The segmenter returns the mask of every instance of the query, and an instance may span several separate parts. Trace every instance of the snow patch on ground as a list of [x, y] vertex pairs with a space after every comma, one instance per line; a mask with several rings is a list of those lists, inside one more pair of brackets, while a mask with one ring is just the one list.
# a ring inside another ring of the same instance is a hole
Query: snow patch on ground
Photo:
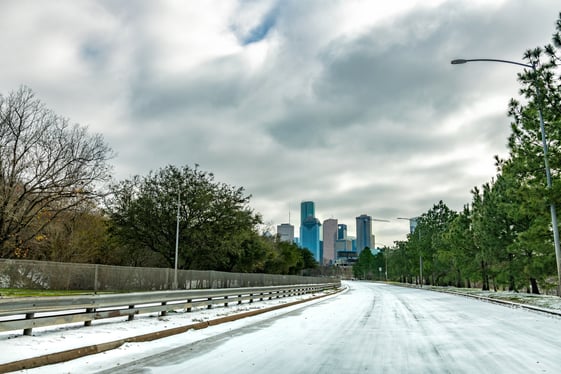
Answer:
[[160, 316], [156, 313], [137, 315], [131, 322], [124, 317], [92, 321], [92, 325], [87, 327], [80, 323], [38, 328], [34, 328], [31, 336], [23, 336], [22, 331], [0, 332], [0, 363], [6, 363], [91, 345], [99, 344], [140, 335], [211, 320], [226, 316], [257, 310], [308, 299], [325, 294], [320, 292], [319, 293], [288, 297], [227, 306], [215, 305], [211, 310], [205, 307], [193, 308], [191, 312], [181, 309], [170, 312], [165, 316]]
[[454, 293], [468, 294], [473, 296], [484, 297], [492, 299], [502, 300], [525, 305], [530, 305], [547, 309], [561, 311], [561, 297], [550, 295], [539, 295], [526, 293], [507, 291], [482, 291], [478, 289], [468, 288], [438, 287], [428, 287], [428, 289], [439, 291], [444, 291]]

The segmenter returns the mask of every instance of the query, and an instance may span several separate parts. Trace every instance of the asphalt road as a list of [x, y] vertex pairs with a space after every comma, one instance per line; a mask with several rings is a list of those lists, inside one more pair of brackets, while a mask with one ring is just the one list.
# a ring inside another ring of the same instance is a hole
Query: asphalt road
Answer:
[[197, 342], [170, 346], [168, 350], [128, 363], [120, 361], [118, 373], [154, 372], [161, 373], [432, 373], [561, 373], [561, 319], [529, 311], [492, 304], [458, 296], [429, 291], [362, 282], [349, 282], [350, 290], [337, 296], [295, 311], [206, 338]]

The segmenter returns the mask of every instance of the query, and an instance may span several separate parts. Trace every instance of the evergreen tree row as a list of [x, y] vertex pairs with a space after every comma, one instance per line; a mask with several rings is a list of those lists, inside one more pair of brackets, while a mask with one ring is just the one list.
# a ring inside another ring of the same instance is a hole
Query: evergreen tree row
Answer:
[[[496, 158], [497, 174], [493, 180], [472, 190], [472, 201], [460, 212], [452, 211], [441, 201], [419, 217], [415, 231], [409, 235], [406, 241], [396, 243], [396, 249], [387, 252], [388, 270], [391, 278], [404, 282], [465, 287], [478, 286], [484, 290], [495, 289], [521, 290], [539, 293], [541, 289], [555, 289], [558, 285], [558, 274], [552, 229], [551, 206], [561, 207], [561, 81], [559, 65], [561, 61], [561, 13], [551, 43], [544, 47], [527, 51], [524, 56], [526, 63], [537, 67], [524, 69], [518, 76], [521, 86], [522, 100], [512, 99], [509, 104], [508, 114], [511, 119], [511, 133], [508, 140], [509, 154], [506, 159]], [[550, 189], [546, 183], [545, 164], [539, 113], [540, 108], [543, 114], [552, 184]]]

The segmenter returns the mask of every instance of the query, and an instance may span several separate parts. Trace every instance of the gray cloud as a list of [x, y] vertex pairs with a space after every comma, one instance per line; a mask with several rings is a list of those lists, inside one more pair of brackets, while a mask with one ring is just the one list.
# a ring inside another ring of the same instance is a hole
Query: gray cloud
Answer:
[[470, 189], [490, 180], [495, 173], [493, 155], [505, 155], [510, 122], [506, 115], [508, 99], [518, 95], [517, 68], [490, 64], [449, 65], [452, 58], [499, 58], [520, 60], [525, 50], [548, 42], [560, 9], [556, 1], [527, 2], [516, 0], [488, 3], [451, 0], [436, 6], [421, 4], [350, 31], [343, 27], [346, 1], [251, 1], [202, 3], [198, 5], [148, 1], [105, 1], [40, 3], [30, 0], [0, 4], [0, 47], [6, 52], [0, 60], [0, 93], [5, 94], [23, 83], [28, 84], [50, 108], [103, 134], [119, 156], [115, 160], [116, 178], [124, 178], [171, 164], [200, 164], [203, 169], [213, 172], [218, 180], [244, 188], [253, 195], [252, 206], [274, 225], [287, 220], [289, 210], [298, 218], [299, 201], [313, 199], [320, 219], [335, 217], [353, 230], [355, 217], [363, 213], [393, 221], [373, 224], [380, 242], [387, 244], [406, 237], [407, 223], [393, 218], [421, 214], [441, 199], [456, 210], [471, 200]]

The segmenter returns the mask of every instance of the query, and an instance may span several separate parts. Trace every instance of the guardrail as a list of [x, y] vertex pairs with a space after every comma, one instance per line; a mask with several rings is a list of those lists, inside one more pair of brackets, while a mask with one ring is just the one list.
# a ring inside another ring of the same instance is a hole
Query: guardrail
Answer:
[[136, 314], [153, 313], [159, 313], [164, 317], [168, 311], [183, 309], [189, 312], [195, 307], [205, 306], [210, 309], [213, 305], [234, 303], [241, 304], [245, 301], [252, 303], [256, 300], [261, 300], [292, 296], [322, 291], [340, 286], [340, 282], [331, 283], [247, 288], [236, 288], [145, 292], [118, 294], [68, 296], [58, 297], [36, 297], [0, 299], [0, 332], [12, 331], [23, 329], [23, 335], [31, 335], [33, 328], [82, 322], [88, 327], [94, 320], [126, 316], [131, 321]]

